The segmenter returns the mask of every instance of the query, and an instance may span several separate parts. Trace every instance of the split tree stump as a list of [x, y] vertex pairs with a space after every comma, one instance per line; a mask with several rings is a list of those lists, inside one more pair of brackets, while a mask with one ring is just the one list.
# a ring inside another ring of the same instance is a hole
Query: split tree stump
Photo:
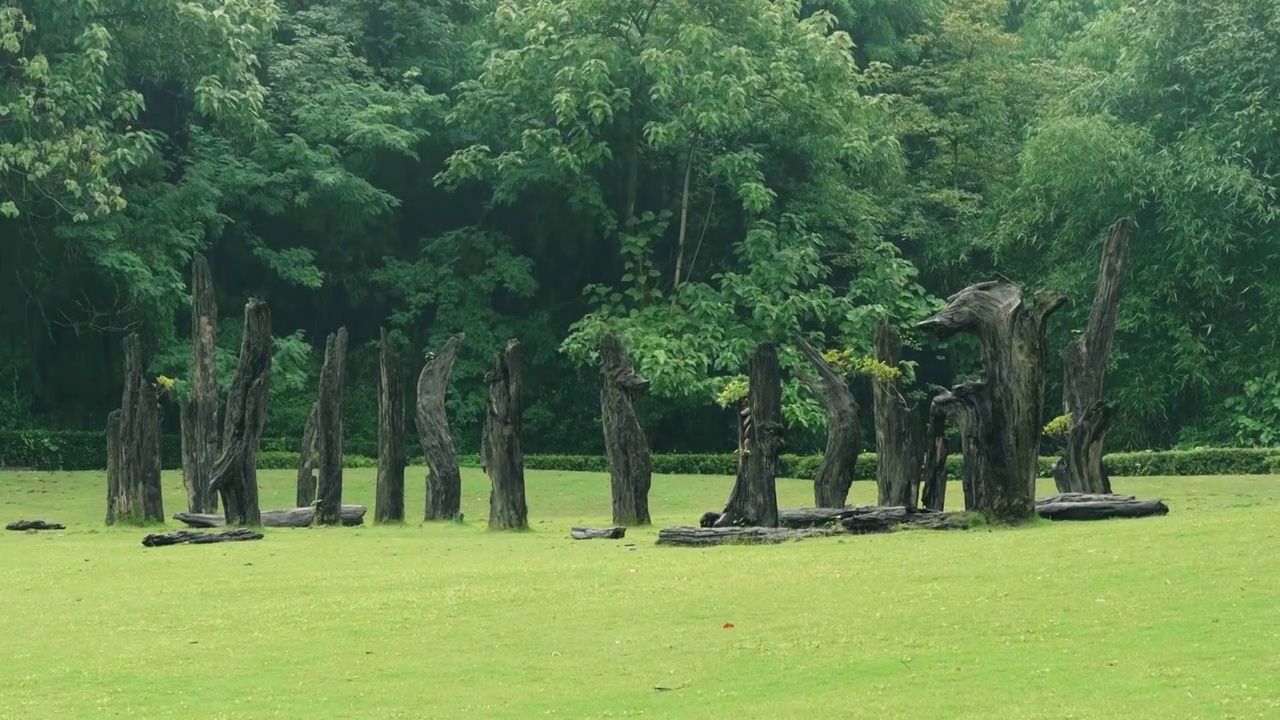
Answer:
[[142, 524], [149, 522], [163, 522], [164, 516], [161, 479], [160, 432], [160, 414], [157, 387], [143, 377], [143, 362], [139, 336], [135, 333], [124, 338], [125, 369], [121, 407], [114, 423], [109, 420], [108, 443], [116, 446], [108, 449], [108, 489], [114, 488], [116, 494], [108, 500], [107, 524], [123, 523]]
[[315, 523], [322, 525], [338, 525], [343, 488], [343, 421], [345, 366], [348, 337], [345, 327], [341, 327], [337, 332], [329, 335], [326, 342], [325, 356], [320, 378], [318, 406], [318, 434], [319, 466]]
[[296, 507], [309, 507], [316, 501], [317, 481], [315, 469], [318, 450], [319, 401], [312, 404], [308, 418], [306, 422], [300, 446], [299, 465], [296, 480]]
[[210, 485], [220, 494], [228, 525], [261, 525], [256, 464], [269, 401], [272, 356], [271, 315], [268, 305], [260, 299], [250, 298], [244, 308], [244, 328], [237, 367], [227, 394], [220, 456], [212, 472]]
[[[915, 508], [919, 496], [923, 461], [928, 440], [925, 434], [925, 414], [921, 407], [913, 407], [904, 395], [900, 380], [875, 377], [872, 382], [875, 419], [877, 504], [881, 506], [899, 506]], [[881, 321], [876, 328], [874, 340], [875, 359], [888, 366], [897, 368], [901, 359], [901, 338], [897, 327], [888, 321]]]
[[404, 520], [405, 462], [404, 374], [400, 360], [391, 345], [386, 331], [384, 327], [380, 331], [379, 431], [379, 449], [374, 522], [400, 522]]
[[527, 507], [525, 494], [524, 461], [521, 447], [522, 405], [521, 400], [522, 378], [519, 340], [511, 339], [504, 351], [496, 354], [493, 368], [484, 376], [489, 388], [489, 398], [481, 442], [484, 471], [490, 477], [492, 485], [490, 500], [489, 527], [496, 530], [527, 528]]
[[188, 498], [188, 510], [192, 512], [216, 512], [219, 499], [211, 484], [213, 467], [218, 457], [218, 399], [216, 353], [217, 308], [209, 265], [203, 255], [197, 253], [193, 259], [191, 297], [192, 303], [191, 324], [193, 360], [190, 397], [180, 404], [182, 435], [183, 475]]
[[822, 357], [821, 353], [800, 335], [793, 335], [794, 341], [816, 372], [816, 376], [805, 374], [799, 377], [824, 408], [827, 428], [827, 438], [824, 453], [814, 477], [814, 498], [816, 507], [838, 508], [844, 506], [854, 478], [857, 459], [859, 452], [859, 407], [849, 387], [848, 380], [833, 369]]
[[425, 364], [419, 376], [416, 389], [416, 420], [418, 435], [428, 470], [426, 482], [425, 520], [452, 520], [460, 516], [461, 479], [455, 446], [449, 427], [446, 400], [450, 379], [460, 346], [465, 339], [465, 334], [460, 333], [449, 338], [438, 355], [428, 353]]
[[757, 347], [750, 360], [749, 377], [749, 424], [747, 428], [735, 484], [725, 508], [717, 523], [718, 527], [733, 526], [778, 527], [778, 516], [776, 482], [779, 455], [784, 444], [784, 429], [781, 412], [781, 384], [779, 363], [775, 347], [770, 343], [762, 343]]
[[650, 521], [648, 498], [652, 477], [651, 455], [647, 439], [632, 405], [647, 389], [649, 381], [634, 370], [630, 359], [620, 340], [614, 334], [605, 334], [601, 339], [602, 383], [601, 395], [602, 423], [611, 482], [613, 523], [624, 526], [648, 525]]

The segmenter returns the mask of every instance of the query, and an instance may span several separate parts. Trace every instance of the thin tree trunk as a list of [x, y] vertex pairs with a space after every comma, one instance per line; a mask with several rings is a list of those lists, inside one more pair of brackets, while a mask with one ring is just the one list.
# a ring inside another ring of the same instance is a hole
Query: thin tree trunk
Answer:
[[117, 508], [120, 492], [120, 463], [121, 459], [120, 420], [121, 410], [110, 411], [106, 428], [107, 456], [107, 507], [105, 519], [105, 525], [114, 525], [117, 517]]
[[[876, 470], [878, 493], [878, 505], [916, 508], [927, 440], [925, 436], [925, 413], [922, 408], [912, 406], [904, 396], [902, 386], [898, 380], [877, 377], [873, 381], [873, 391], [877, 461]], [[890, 367], [897, 367], [901, 359], [901, 339], [897, 326], [883, 320], [876, 328], [874, 346], [876, 359]]]
[[964, 472], [975, 491], [975, 509], [995, 523], [1017, 523], [1033, 517], [1039, 443], [1043, 411], [1046, 362], [1045, 330], [1049, 316], [1065, 302], [1060, 295], [1038, 294], [1030, 306], [1023, 301], [1022, 287], [994, 280], [973, 285], [948, 298], [948, 306], [917, 326], [943, 339], [963, 331], [976, 336], [980, 344], [983, 367], [981, 378], [975, 382], [962, 384], [932, 400], [935, 408], [956, 413], [963, 440]]
[[694, 149], [691, 145], [687, 158], [682, 188], [680, 224], [678, 235], [678, 245], [674, 276], [673, 291], [679, 291], [682, 282], [681, 278], [684, 262], [688, 223], [688, 216], [691, 188], [691, 181], [694, 156]]
[[455, 446], [449, 426], [446, 402], [448, 387], [459, 349], [466, 336], [461, 333], [449, 338], [438, 355], [428, 354], [417, 383], [416, 394], [416, 421], [418, 434], [427, 467], [424, 520], [452, 520], [460, 516], [461, 480]]
[[633, 406], [634, 401], [643, 395], [649, 384], [647, 379], [635, 372], [629, 357], [620, 340], [614, 334], [605, 334], [601, 340], [602, 378], [601, 402], [603, 430], [611, 480], [614, 525], [623, 526], [648, 525], [650, 521], [648, 498], [652, 473], [650, 448]]
[[223, 423], [221, 451], [211, 477], [211, 486], [220, 494], [227, 525], [257, 526], [261, 524], [256, 464], [267, 413], [270, 392], [272, 355], [271, 314], [267, 303], [256, 298], [250, 298], [244, 308], [244, 328], [237, 367], [227, 394]]
[[1112, 224], [1100, 263], [1097, 288], [1087, 327], [1083, 335], [1067, 345], [1063, 354], [1064, 412], [1071, 416], [1063, 454], [1053, 471], [1058, 491], [1109, 495], [1112, 486], [1102, 463], [1105, 437], [1113, 415], [1112, 409], [1103, 399], [1103, 385], [1114, 339], [1126, 272], [1131, 223], [1126, 218]]
[[317, 481], [315, 470], [318, 447], [319, 401], [312, 404], [304, 430], [300, 446], [300, 458], [299, 467], [296, 479], [296, 507], [310, 507], [316, 502]]
[[382, 328], [380, 333], [379, 432], [379, 450], [375, 513], [375, 522], [402, 522], [404, 518], [405, 461], [404, 375], [400, 358], [391, 346], [386, 330]]
[[[159, 436], [159, 404], [156, 386], [145, 379], [140, 341], [138, 334], [130, 334], [123, 341], [125, 355], [124, 386], [116, 431], [107, 434], [117, 441], [115, 451], [109, 449], [108, 456], [115, 455], [114, 483], [116, 491], [114, 510], [109, 505], [108, 514], [117, 523], [141, 524], [164, 521]], [[110, 476], [107, 484], [113, 485]]]
[[179, 410], [181, 462], [184, 489], [187, 496], [187, 506], [189, 512], [194, 512], [194, 508], [199, 507], [199, 487], [200, 483], [197, 466], [198, 465], [196, 431], [193, 405], [188, 398], [182, 398], [178, 400]]
[[931, 412], [926, 444], [927, 451], [923, 475], [923, 487], [921, 495], [922, 506], [928, 510], [942, 512], [945, 508], [947, 477], [946, 461], [949, 454], [949, 443], [946, 432], [947, 428], [946, 414], [941, 412], [935, 413]]
[[824, 408], [828, 434], [824, 453], [814, 478], [815, 508], [839, 508], [845, 506], [854, 477], [859, 448], [859, 408], [846, 379], [834, 370], [822, 357], [820, 352], [801, 336], [794, 334], [793, 339], [805, 357], [817, 372], [817, 376], [802, 375], [801, 380], [817, 398]]
[[325, 356], [320, 377], [318, 423], [319, 466], [315, 523], [319, 525], [339, 525], [343, 485], [343, 421], [345, 370], [348, 336], [345, 326], [341, 328], [327, 338]]
[[214, 464], [218, 457], [218, 398], [216, 356], [217, 309], [210, 269], [204, 257], [197, 253], [192, 264], [192, 331], [193, 369], [191, 383], [191, 437], [192, 443], [190, 477], [187, 481], [189, 489], [189, 511], [213, 513], [218, 510], [218, 498], [211, 485], [211, 476]]
[[496, 354], [493, 368], [485, 377], [490, 394], [482, 436], [482, 453], [485, 471], [491, 479], [492, 485], [490, 500], [489, 528], [498, 530], [527, 528], [527, 507], [525, 494], [524, 463], [521, 447], [522, 406], [521, 399], [522, 383], [520, 343], [512, 338], [504, 351]]
[[775, 347], [770, 343], [762, 343], [756, 349], [750, 361], [749, 378], [750, 417], [745, 450], [745, 461], [739, 463], [740, 470], [724, 511], [716, 522], [717, 526], [738, 525], [743, 526], [778, 527], [778, 515], [776, 481], [779, 455], [784, 443], [784, 429], [781, 412], [781, 383], [779, 363]]

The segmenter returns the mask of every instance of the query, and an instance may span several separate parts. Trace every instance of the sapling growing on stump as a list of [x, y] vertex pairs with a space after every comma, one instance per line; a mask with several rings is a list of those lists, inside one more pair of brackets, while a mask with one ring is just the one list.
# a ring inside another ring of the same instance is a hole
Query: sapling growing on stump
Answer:
[[814, 477], [814, 490], [815, 508], [839, 508], [845, 506], [854, 476], [859, 449], [859, 407], [849, 387], [848, 374], [834, 367], [802, 336], [793, 334], [793, 340], [815, 371], [816, 375], [802, 374], [799, 378], [823, 406], [827, 428], [827, 439], [824, 454]]

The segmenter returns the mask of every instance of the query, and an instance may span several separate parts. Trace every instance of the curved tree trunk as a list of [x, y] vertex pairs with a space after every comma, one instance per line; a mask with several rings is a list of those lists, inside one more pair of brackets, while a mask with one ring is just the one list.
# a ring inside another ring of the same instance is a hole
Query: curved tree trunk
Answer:
[[485, 471], [491, 479], [489, 529], [522, 529], [527, 527], [527, 507], [525, 494], [524, 463], [520, 439], [522, 420], [522, 406], [521, 401], [522, 379], [519, 340], [511, 339], [504, 352], [496, 353], [493, 369], [484, 376], [490, 393], [482, 436], [482, 454]]
[[452, 370], [465, 335], [460, 333], [448, 339], [438, 356], [428, 353], [425, 364], [419, 376], [416, 391], [416, 421], [418, 434], [428, 469], [424, 520], [453, 520], [460, 515], [461, 481], [455, 446], [449, 427], [446, 404], [446, 398]]
[[315, 520], [316, 525], [339, 525], [343, 483], [343, 419], [345, 366], [348, 338], [345, 326], [327, 337], [325, 356], [320, 378], [318, 420], [319, 466]]
[[405, 451], [404, 380], [402, 365], [389, 340], [385, 328], [380, 329], [379, 431], [379, 451], [374, 522], [400, 522], [404, 520]]
[[1129, 220], [1121, 219], [1112, 225], [1100, 262], [1097, 288], [1087, 327], [1083, 335], [1067, 345], [1063, 354], [1064, 412], [1071, 415], [1064, 452], [1053, 472], [1059, 493], [1074, 492], [1096, 494], [1110, 494], [1110, 482], [1102, 463], [1105, 436], [1114, 412], [1103, 400], [1103, 383], [1113, 343], [1126, 271], [1130, 231]]
[[256, 464], [269, 401], [272, 355], [271, 316], [268, 304], [256, 298], [249, 298], [244, 311], [244, 328], [237, 367], [227, 394], [223, 423], [221, 451], [211, 477], [211, 485], [221, 496], [227, 525], [261, 525], [261, 519], [256, 472]]
[[756, 349], [750, 361], [749, 378], [750, 413], [746, 425], [746, 439], [736, 481], [724, 511], [716, 522], [716, 526], [736, 525], [741, 526], [778, 527], [778, 513], [776, 487], [778, 458], [784, 443], [784, 427], [782, 423], [781, 381], [779, 364], [775, 346], [770, 343], [762, 343]]
[[[877, 504], [881, 506], [916, 508], [927, 441], [925, 434], [925, 413], [921, 407], [912, 407], [902, 392], [902, 384], [896, 379], [885, 379], [877, 377], [872, 382], [874, 399], [878, 498]], [[889, 367], [897, 367], [901, 359], [901, 339], [897, 327], [885, 320], [877, 325], [874, 341], [875, 358]]]
[[301, 442], [299, 467], [296, 479], [296, 507], [311, 507], [316, 501], [317, 480], [315, 472], [315, 466], [318, 453], [318, 443], [319, 401], [312, 404]]
[[[211, 474], [218, 455], [218, 397], [216, 359], [216, 339], [217, 309], [210, 269], [203, 255], [196, 254], [192, 266], [192, 337], [193, 363], [189, 417], [183, 417], [183, 425], [190, 423], [190, 453], [184, 452], [184, 480], [187, 486], [189, 512], [212, 513], [218, 510], [218, 498], [211, 485]], [[186, 467], [185, 458], [190, 455], [190, 468]]]
[[815, 508], [841, 508], [845, 506], [854, 476], [859, 449], [859, 408], [846, 379], [834, 370], [822, 357], [821, 353], [800, 335], [793, 335], [793, 340], [816, 371], [818, 376], [802, 375], [800, 379], [824, 407], [828, 434], [824, 453], [814, 478]]
[[114, 485], [116, 492], [114, 509], [109, 502], [108, 515], [117, 523], [141, 524], [164, 521], [161, 478], [159, 399], [156, 386], [145, 379], [140, 341], [136, 333], [124, 338], [125, 367], [122, 400], [115, 431], [108, 430], [108, 438], [116, 440], [116, 448], [108, 451], [109, 461], [114, 453], [115, 473], [109, 473], [108, 486]]
[[954, 413], [962, 433], [965, 475], [974, 488], [975, 508], [994, 522], [1021, 522], [1034, 516], [1034, 498], [1044, 393], [1046, 357], [1045, 330], [1049, 316], [1064, 304], [1061, 295], [1037, 294], [1031, 307], [1024, 303], [1022, 287], [1003, 282], [994, 281], [975, 284], [948, 298], [948, 306], [917, 326], [943, 339], [963, 331], [977, 336], [981, 349], [983, 368], [980, 380], [958, 386], [934, 399], [933, 407]]
[[645, 435], [634, 410], [633, 402], [641, 396], [648, 387], [648, 380], [635, 372], [628, 355], [620, 340], [614, 334], [605, 334], [601, 340], [602, 380], [601, 401], [603, 430], [611, 481], [613, 508], [613, 522], [620, 526], [650, 524], [648, 497], [652, 473], [650, 449]]

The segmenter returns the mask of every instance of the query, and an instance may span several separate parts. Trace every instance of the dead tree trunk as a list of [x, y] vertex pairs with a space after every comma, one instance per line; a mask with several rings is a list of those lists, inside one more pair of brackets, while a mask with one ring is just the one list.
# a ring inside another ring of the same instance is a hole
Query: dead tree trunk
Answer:
[[115, 431], [108, 430], [108, 438], [116, 440], [116, 448], [108, 451], [109, 458], [115, 456], [114, 481], [109, 476], [108, 485], [114, 484], [116, 491], [114, 509], [109, 502], [108, 515], [113, 521], [135, 524], [164, 521], [161, 477], [159, 400], [156, 386], [144, 378], [140, 340], [136, 333], [124, 338], [125, 367], [122, 400]]
[[496, 353], [493, 369], [484, 376], [490, 393], [482, 436], [482, 453], [484, 469], [491, 479], [489, 529], [522, 529], [527, 527], [527, 507], [525, 494], [524, 463], [520, 439], [522, 420], [522, 406], [521, 401], [522, 379], [519, 340], [511, 339], [504, 352]]
[[775, 347], [770, 343], [762, 343], [756, 349], [750, 361], [749, 378], [749, 394], [750, 412], [743, 451], [746, 458], [738, 464], [740, 469], [724, 512], [716, 522], [716, 526], [741, 526], [778, 527], [776, 483], [779, 456], [784, 442], [784, 429], [781, 412], [781, 383], [779, 363]]
[[120, 433], [120, 409], [110, 411], [105, 433], [107, 445], [107, 507], [105, 519], [105, 525], [115, 525], [117, 514], [117, 508], [120, 492], [120, 454], [121, 450]]
[[465, 333], [450, 337], [438, 355], [428, 353], [425, 364], [419, 376], [416, 391], [416, 420], [418, 435], [428, 469], [426, 484], [425, 520], [453, 520], [460, 515], [461, 481], [455, 446], [449, 427], [446, 400], [451, 374], [460, 345], [465, 339]]
[[632, 405], [647, 389], [649, 381], [635, 371], [628, 355], [620, 340], [614, 334], [605, 334], [601, 340], [602, 380], [601, 401], [603, 430], [611, 482], [614, 524], [622, 526], [649, 525], [648, 497], [652, 476], [651, 455], [647, 439]]
[[[218, 455], [218, 398], [216, 360], [216, 339], [217, 309], [209, 265], [201, 254], [196, 254], [192, 267], [192, 333], [193, 367], [191, 380], [190, 415], [183, 418], [184, 428], [188, 422], [192, 426], [189, 431], [184, 429], [184, 438], [189, 432], [190, 452], [184, 451], [184, 480], [187, 486], [189, 511], [211, 513], [218, 510], [217, 494], [211, 486], [211, 474]], [[186, 466], [189, 455], [190, 467]]]
[[380, 331], [379, 431], [379, 451], [374, 522], [402, 522], [404, 518], [405, 463], [404, 375], [400, 359], [392, 347], [384, 327]]
[[[912, 406], [902, 393], [902, 383], [895, 379], [876, 377], [872, 382], [875, 418], [876, 456], [876, 471], [878, 491], [878, 505], [916, 508], [927, 439], [925, 435], [925, 414], [921, 408]], [[877, 327], [874, 339], [875, 358], [889, 367], [897, 367], [901, 359], [901, 339], [897, 326], [883, 320]]]
[[980, 380], [960, 385], [934, 399], [933, 407], [955, 413], [963, 437], [964, 474], [974, 489], [976, 509], [993, 522], [1016, 523], [1034, 517], [1034, 497], [1045, 382], [1046, 351], [1045, 330], [1049, 316], [1064, 304], [1062, 296], [1038, 293], [1030, 307], [1023, 301], [1023, 288], [1002, 281], [977, 283], [948, 298], [948, 306], [917, 326], [943, 339], [963, 331], [977, 336], [984, 365]]
[[1100, 262], [1097, 288], [1087, 327], [1083, 335], [1068, 344], [1063, 353], [1064, 412], [1071, 416], [1063, 454], [1053, 471], [1058, 491], [1100, 494], [1109, 494], [1112, 486], [1102, 463], [1105, 436], [1113, 416], [1113, 409], [1103, 401], [1103, 384], [1114, 338], [1127, 265], [1130, 225], [1128, 219], [1121, 219], [1112, 225]]
[[946, 461], [949, 454], [949, 442], [947, 436], [946, 413], [931, 411], [926, 442], [926, 455], [923, 472], [923, 486], [921, 494], [921, 503], [925, 509], [940, 512], [944, 510], [945, 504], [947, 477]]
[[211, 487], [220, 494], [227, 525], [261, 525], [261, 518], [256, 471], [256, 464], [269, 401], [272, 353], [271, 314], [267, 303], [256, 298], [250, 298], [244, 308], [244, 328], [237, 367], [227, 394], [220, 455], [211, 475]]
[[854, 477], [859, 448], [859, 408], [846, 379], [833, 369], [822, 357], [821, 353], [800, 335], [793, 335], [793, 339], [817, 373], [817, 377], [805, 374], [800, 379], [824, 407], [828, 436], [822, 459], [814, 477], [815, 508], [844, 508]]
[[315, 472], [316, 457], [318, 453], [318, 426], [319, 402], [313, 402], [304, 430], [300, 447], [300, 460], [296, 480], [296, 507], [311, 507], [316, 500], [317, 480]]
[[343, 422], [345, 366], [348, 338], [346, 327], [341, 327], [337, 332], [328, 336], [320, 380], [318, 406], [318, 434], [319, 466], [315, 520], [316, 525], [337, 525], [340, 521], [340, 512], [343, 487]]

